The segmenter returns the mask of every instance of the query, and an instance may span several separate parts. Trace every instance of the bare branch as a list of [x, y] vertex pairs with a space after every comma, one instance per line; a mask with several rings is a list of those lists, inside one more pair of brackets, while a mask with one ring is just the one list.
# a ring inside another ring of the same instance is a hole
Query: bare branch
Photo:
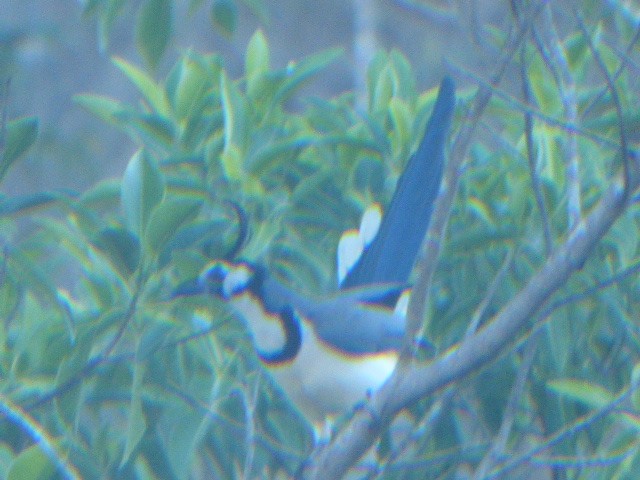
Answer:
[[539, 341], [540, 335], [540, 331], [537, 334], [530, 337], [527, 342], [522, 362], [507, 402], [500, 428], [492, 447], [486, 454], [474, 474], [474, 479], [484, 479], [492, 467], [496, 459], [501, 458], [506, 450], [507, 442], [515, 420], [515, 416], [522, 398], [525, 393], [526, 383], [535, 355]]
[[[493, 89], [488, 87], [481, 87], [477, 94], [473, 108], [469, 111], [453, 146], [452, 152], [444, 174], [440, 193], [435, 203], [434, 210], [429, 227], [424, 239], [416, 261], [417, 278], [413, 288], [407, 314], [407, 330], [405, 334], [405, 348], [401, 355], [401, 363], [406, 363], [412, 356], [408, 347], [412, 345], [423, 323], [425, 306], [440, 252], [450, 213], [459, 183], [460, 173], [478, 122], [492, 95]], [[539, 4], [527, 15], [523, 16], [523, 23], [512, 34], [504, 48], [502, 56], [498, 62], [499, 66], [491, 81], [492, 86], [497, 85], [504, 75], [507, 68], [541, 8]]]
[[[541, 24], [548, 49], [547, 50], [550, 54], [548, 66], [554, 73], [563, 106], [565, 117], [569, 125], [578, 125], [576, 88], [575, 82], [568, 63], [567, 54], [559, 37], [553, 19], [550, 4], [543, 11]], [[564, 147], [566, 161], [567, 195], [567, 209], [569, 230], [573, 228], [578, 222], [581, 216], [582, 205], [581, 207], [578, 148], [576, 132], [571, 130], [567, 134], [567, 138]]]
[[[374, 442], [381, 430], [402, 408], [442, 387], [455, 378], [461, 377], [482, 365], [482, 361], [475, 362], [469, 350], [493, 343], [498, 344], [502, 342], [492, 340], [491, 335], [496, 335], [490, 328], [491, 324], [465, 341], [461, 346], [469, 343], [470, 347], [463, 350], [464, 357], [451, 359], [452, 350], [430, 363], [428, 367], [439, 370], [442, 364], [461, 362], [458, 370], [442, 372], [450, 375], [455, 372], [454, 376], [442, 383], [419, 385], [424, 379], [412, 386], [411, 379], [415, 381], [425, 367], [409, 367], [408, 362], [412, 352], [406, 348], [402, 353], [400, 362], [393, 375], [362, 411], [357, 413], [352, 420], [328, 446], [315, 449], [301, 474], [309, 478], [340, 478]], [[492, 89], [484, 87], [479, 90], [474, 104], [456, 139], [429, 228], [422, 245], [416, 267], [418, 274], [409, 305], [406, 339], [413, 339], [421, 326], [428, 294], [452, 204], [456, 193], [463, 162], [474, 134], [477, 122], [491, 98]], [[545, 2], [531, 6], [530, 14], [523, 15], [523, 22], [513, 33], [507, 42], [492, 81], [492, 85], [497, 85]], [[482, 351], [497, 355], [499, 350], [490, 348]], [[513, 332], [521, 328], [519, 323]], [[411, 341], [406, 341], [404, 345], [411, 345]], [[505, 344], [512, 338], [506, 337]], [[489, 355], [488, 362], [494, 358]], [[484, 334], [489, 329], [490, 335]], [[438, 377], [445, 379], [447, 375]]]
[[[426, 365], [399, 367], [384, 386], [371, 399], [366, 408], [356, 413], [349, 426], [343, 430], [328, 447], [310, 458], [310, 478], [340, 478], [344, 473], [372, 443], [388, 421], [404, 408], [449, 384], [465, 377], [500, 357], [507, 351], [520, 330], [529, 324], [534, 315], [557, 290], [563, 286], [572, 273], [580, 269], [594, 247], [607, 232], [616, 219], [623, 213], [628, 203], [623, 177], [617, 175], [596, 206], [572, 231], [564, 244], [557, 249], [527, 284], [493, 319], [472, 336], [453, 346], [449, 350]], [[640, 177], [640, 168], [635, 162], [630, 172], [628, 187], [632, 190], [638, 187]]]
[[[547, 211], [544, 202], [539, 174], [533, 146], [533, 120], [530, 112], [524, 112], [525, 128], [525, 134], [527, 153], [527, 158], [529, 166], [529, 172], [531, 179], [532, 189], [534, 193], [535, 201], [542, 220], [544, 238], [545, 242], [545, 253], [548, 258], [553, 248], [553, 241], [551, 233], [551, 228]], [[524, 49], [523, 48], [521, 58], [521, 76], [524, 101], [528, 104], [531, 102], [531, 94], [529, 81], [526, 72]]]
[[622, 107], [614, 81], [609, 73], [605, 64], [594, 44], [590, 33], [588, 32], [582, 16], [576, 7], [573, 6], [574, 15], [578, 22], [579, 27], [588, 43], [594, 60], [603, 74], [612, 98], [620, 123], [620, 147], [623, 165], [624, 191], [625, 197], [630, 195], [629, 174], [630, 176], [629, 153], [627, 135], [623, 116]]
[[[491, 474], [484, 477], [484, 480], [500, 478], [504, 478], [505, 474], [523, 464], [530, 461], [542, 452], [574, 435], [578, 432], [587, 428], [594, 423], [599, 420], [610, 414], [623, 405], [638, 388], [638, 382], [632, 382], [630, 386], [604, 407], [591, 412], [578, 419], [570, 425], [553, 435], [545, 441], [540, 443], [521, 455], [513, 456], [499, 469], [494, 470]], [[598, 464], [602, 464], [602, 459], [598, 459]], [[584, 466], [586, 462], [583, 460], [580, 464]]]

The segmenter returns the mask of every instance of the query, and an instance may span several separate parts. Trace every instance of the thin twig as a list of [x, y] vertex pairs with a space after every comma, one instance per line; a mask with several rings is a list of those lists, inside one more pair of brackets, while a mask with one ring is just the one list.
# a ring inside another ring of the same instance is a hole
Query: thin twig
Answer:
[[[541, 17], [541, 23], [548, 48], [547, 50], [550, 54], [548, 67], [553, 71], [558, 73], [554, 75], [561, 98], [565, 117], [568, 124], [573, 125], [578, 125], [576, 89], [575, 82], [568, 63], [567, 54], [556, 30], [550, 4], [547, 5]], [[567, 183], [567, 203], [568, 225], [569, 231], [580, 221], [582, 207], [580, 193], [579, 158], [576, 132], [570, 130], [567, 134], [567, 140], [563, 143], [566, 162], [565, 167]]]
[[489, 480], [499, 478], [505, 478], [505, 475], [521, 465], [531, 462], [535, 457], [544, 451], [563, 441], [594, 424], [596, 422], [612, 413], [631, 397], [638, 387], [638, 382], [636, 381], [620, 394], [612, 401], [604, 407], [589, 413], [578, 419], [571, 425], [563, 429], [521, 455], [511, 456], [508, 459], [501, 467], [486, 475], [482, 480]]
[[[512, 340], [514, 331], [520, 328], [521, 323], [498, 316], [496, 320], [459, 345], [459, 349], [450, 350], [424, 367], [408, 367], [405, 362], [400, 362], [394, 373], [382, 388], [373, 395], [366, 408], [356, 413], [347, 426], [324, 448], [313, 452], [303, 473], [306, 478], [340, 478], [372, 444], [384, 426], [406, 405], [469, 373], [497, 356], [507, 342]], [[457, 189], [461, 169], [475, 131], [478, 120], [491, 98], [492, 88], [480, 88], [473, 106], [456, 139], [429, 229], [422, 245], [417, 267], [418, 277], [411, 297], [407, 322], [413, 322], [413, 330], [408, 326], [408, 336], [416, 333], [424, 317], [425, 304], [449, 215]], [[523, 24], [519, 25], [507, 41], [492, 83], [497, 85], [545, 2], [531, 6], [530, 14], [523, 16]], [[529, 304], [541, 300], [538, 295], [531, 295], [526, 299], [530, 309], [536, 309], [541, 303]], [[512, 301], [517, 304], [516, 311], [524, 308], [522, 295]], [[557, 276], [569, 275], [571, 268], [561, 268]], [[534, 293], [524, 288], [523, 295]], [[547, 283], [545, 287], [553, 287], [556, 283]], [[552, 293], [545, 288], [543, 296]], [[536, 276], [532, 281], [538, 287]], [[526, 320], [531, 318], [528, 310]], [[548, 273], [545, 269], [539, 276]], [[506, 331], [508, 338], [502, 336]]]
[[254, 469], [256, 426], [256, 411], [258, 400], [258, 396], [260, 391], [259, 387], [261, 383], [262, 372], [258, 371], [256, 380], [253, 386], [250, 397], [244, 390], [242, 397], [245, 413], [245, 418], [246, 430], [245, 434], [246, 452], [244, 465], [243, 478], [247, 480], [254, 478], [253, 467]]
[[526, 343], [523, 358], [504, 410], [501, 425], [491, 448], [487, 452], [474, 473], [474, 479], [479, 480], [484, 479], [486, 475], [495, 463], [496, 459], [503, 457], [507, 444], [508, 439], [512, 430], [516, 415], [519, 408], [521, 399], [525, 393], [526, 383], [535, 355], [540, 337], [539, 333], [530, 337]]
[[[624, 195], [623, 178], [617, 175], [596, 205], [571, 232], [564, 243], [556, 248], [553, 253], [520, 291], [488, 322], [474, 335], [465, 339], [425, 365], [413, 365], [409, 368], [397, 369], [383, 387], [372, 396], [365, 409], [358, 411], [350, 422], [318, 456], [312, 456], [309, 463], [311, 478], [340, 478], [353, 463], [366, 451], [385, 425], [402, 409], [447, 385], [460, 380], [499, 358], [508, 352], [519, 331], [530, 324], [538, 311], [554, 293], [564, 286], [571, 275], [582, 267], [596, 245], [608, 231], [616, 219], [624, 213], [628, 204]], [[640, 184], [640, 168], [634, 164], [635, 168], [631, 171], [629, 187], [634, 190]]]
[[[531, 112], [524, 112], [525, 130], [525, 136], [528, 162], [532, 188], [538, 211], [542, 220], [543, 232], [545, 243], [545, 256], [548, 257], [552, 251], [553, 243], [549, 218], [544, 202], [538, 167], [533, 146], [533, 122]], [[524, 103], [530, 104], [532, 99], [525, 59], [524, 47], [521, 51], [521, 77]]]
[[[476, 129], [477, 124], [493, 93], [493, 88], [484, 87], [479, 89], [475, 101], [464, 122], [455, 140], [444, 175], [440, 192], [436, 201], [430, 224], [416, 261], [417, 276], [409, 303], [407, 314], [407, 324], [404, 345], [414, 345], [410, 340], [417, 337], [423, 323], [424, 311], [448, 222], [449, 217], [458, 187], [463, 164]], [[530, 10], [529, 15], [523, 17], [523, 21], [512, 33], [503, 50], [503, 54], [498, 61], [498, 67], [491, 80], [491, 86], [497, 85], [503, 77], [515, 54], [541, 8], [543, 2]], [[413, 355], [405, 348], [400, 356], [400, 364], [406, 364]]]
[[[624, 71], [628, 64], [631, 63], [631, 54], [636, 44], [640, 39], [640, 24], [638, 24], [634, 35], [626, 48], [624, 53], [619, 55], [621, 58], [621, 62], [613, 76], [614, 83]], [[596, 105], [600, 103], [608, 91], [608, 87], [604, 86], [598, 94], [594, 96], [593, 100], [590, 103], [582, 112], [582, 118], [586, 117]]]
[[619, 121], [620, 135], [620, 149], [622, 157], [625, 201], [630, 194], [630, 164], [630, 158], [626, 130], [621, 103], [618, 94], [617, 89], [606, 66], [594, 44], [592, 37], [587, 29], [582, 16], [577, 7], [573, 4], [573, 12], [579, 27], [583, 35], [587, 41], [594, 60], [604, 77], [611, 95], [613, 103], [615, 107]]
[[367, 77], [366, 73], [373, 59], [378, 48], [378, 43], [376, 29], [378, 22], [378, 11], [377, 2], [372, 2], [368, 0], [352, 0], [353, 15], [354, 21], [354, 38], [353, 43], [354, 65], [353, 71], [354, 79], [354, 89], [356, 93], [356, 110], [360, 112], [366, 112], [368, 103], [367, 88]]
[[27, 433], [38, 446], [57, 468], [58, 473], [65, 479], [72, 480], [78, 480], [82, 478], [76, 468], [68, 461], [67, 456], [56, 443], [54, 439], [26, 412], [17, 405], [13, 403], [4, 395], [0, 394], [0, 414], [9, 419]]
[[[419, 440], [423, 441], [431, 435], [439, 416], [451, 402], [458, 390], [457, 386], [453, 385], [445, 390], [433, 403], [430, 409], [423, 417], [419, 425], [413, 428], [411, 432], [403, 439], [398, 444], [385, 463], [384, 469], [379, 472], [381, 474], [390, 469], [394, 469], [394, 464], [402, 453], [412, 444]], [[469, 337], [475, 333], [490, 304], [503, 281], [505, 276], [512, 264], [515, 250], [511, 249], [507, 254], [499, 270], [488, 288], [483, 300], [475, 310], [471, 320], [465, 332], [465, 337]]]
[[509, 106], [520, 111], [529, 113], [535, 118], [541, 120], [546, 124], [560, 129], [566, 132], [573, 132], [602, 146], [610, 148], [619, 149], [620, 145], [616, 142], [596, 132], [582, 128], [578, 125], [573, 124], [568, 124], [566, 121], [557, 119], [548, 115], [533, 107], [524, 103], [485, 79], [458, 65], [451, 65], [451, 69], [455, 70], [459, 75], [463, 75], [467, 78], [473, 80], [479, 87], [491, 89], [492, 95], [505, 101]]
[[72, 388], [79, 383], [93, 372], [102, 364], [106, 362], [121, 339], [127, 327], [135, 314], [140, 291], [137, 289], [129, 303], [128, 309], [114, 336], [104, 349], [88, 361], [82, 369], [62, 384], [57, 386], [49, 392], [41, 396], [35, 401], [25, 407], [25, 411], [31, 411], [40, 407]]
[[479, 327], [482, 319], [486, 313], [497, 292], [503, 281], [505, 276], [512, 264], [515, 253], [515, 249], [510, 249], [505, 257], [499, 270], [495, 276], [484, 297], [474, 312], [465, 333], [464, 338], [468, 338], [474, 334], [475, 334]]

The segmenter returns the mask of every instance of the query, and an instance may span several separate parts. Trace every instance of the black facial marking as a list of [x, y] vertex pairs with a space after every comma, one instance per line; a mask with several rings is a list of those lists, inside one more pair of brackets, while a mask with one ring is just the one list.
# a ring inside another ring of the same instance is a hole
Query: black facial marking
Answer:
[[290, 306], [285, 306], [278, 316], [282, 324], [285, 335], [285, 343], [282, 349], [274, 353], [265, 354], [258, 351], [259, 358], [265, 363], [269, 365], [275, 365], [288, 362], [294, 359], [297, 355], [301, 347], [302, 338], [301, 325], [293, 310]]
[[212, 266], [206, 273], [203, 279], [203, 287], [206, 293], [213, 294], [219, 296], [223, 296], [223, 283], [225, 278], [228, 273], [228, 267], [222, 263], [220, 263]]

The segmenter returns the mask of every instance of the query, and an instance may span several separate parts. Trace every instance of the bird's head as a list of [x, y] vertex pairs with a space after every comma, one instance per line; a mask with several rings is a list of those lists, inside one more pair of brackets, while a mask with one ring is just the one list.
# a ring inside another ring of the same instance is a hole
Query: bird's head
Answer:
[[259, 274], [256, 268], [246, 262], [232, 263], [226, 261], [216, 260], [206, 266], [196, 278], [188, 280], [179, 285], [173, 293], [173, 297], [200, 295], [205, 294], [214, 295], [226, 300], [228, 300], [245, 292], [253, 290], [256, 287]]

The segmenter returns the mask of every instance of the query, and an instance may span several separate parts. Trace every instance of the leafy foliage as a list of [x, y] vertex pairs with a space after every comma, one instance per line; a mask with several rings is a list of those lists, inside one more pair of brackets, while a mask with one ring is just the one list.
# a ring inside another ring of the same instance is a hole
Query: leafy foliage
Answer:
[[[176, 5], [174, 0], [146, 0], [142, 2], [133, 2], [125, 0], [89, 0], [84, 3], [84, 16], [96, 18], [98, 38], [102, 50], [107, 51], [112, 30], [119, 19], [126, 16], [132, 8], [137, 7], [135, 31], [137, 48], [149, 68], [155, 70], [171, 43], [174, 27], [174, 12]], [[263, 24], [269, 20], [263, 0], [210, 0], [209, 12], [211, 23], [219, 32], [228, 37], [232, 37], [236, 30], [238, 21], [238, 4], [241, 4], [258, 18]], [[191, 15], [195, 13], [202, 4], [204, 0], [190, 0]]]
[[[355, 225], [362, 210], [372, 201], [388, 202], [396, 179], [422, 132], [436, 92], [418, 93], [411, 65], [398, 51], [378, 53], [368, 71], [368, 111], [355, 112], [353, 95], [307, 100], [302, 111], [293, 111], [288, 102], [303, 84], [318, 75], [342, 54], [331, 49], [276, 70], [271, 67], [268, 40], [257, 30], [247, 47], [244, 76], [233, 80], [219, 55], [185, 52], [162, 82], [121, 58], [113, 62], [141, 93], [138, 106], [86, 93], [75, 98], [79, 105], [128, 134], [139, 146], [119, 181], [103, 181], [84, 193], [46, 192], [26, 198], [0, 198], [2, 257], [0, 264], [0, 409], [6, 418], [0, 424], [0, 476], [8, 478], [50, 478], [55, 469], [70, 478], [238, 478], [285, 478], [295, 471], [311, 446], [311, 431], [262, 372], [242, 323], [213, 298], [170, 298], [176, 284], [196, 276], [208, 261], [234, 254], [242, 225], [237, 212], [246, 214], [251, 234], [240, 255], [261, 262], [301, 290], [328, 291], [334, 287], [332, 259], [340, 232]], [[539, 328], [537, 353], [515, 411], [509, 444], [514, 453], [540, 443], [568, 470], [586, 456], [603, 460], [593, 477], [633, 478], [638, 471], [637, 394], [621, 409], [611, 408], [637, 375], [638, 276], [627, 275], [574, 301], [574, 296], [638, 263], [637, 206], [632, 206], [546, 311], [546, 324]], [[440, 353], [460, 340], [474, 317], [482, 324], [518, 292], [546, 257], [542, 223], [548, 221], [554, 245], [563, 241], [568, 230], [566, 169], [563, 154], [566, 131], [551, 123], [537, 122], [532, 130], [545, 212], [536, 203], [526, 148], [524, 117], [507, 98], [493, 98], [489, 111], [491, 136], [471, 150], [451, 215], [425, 328]], [[423, 420], [439, 399], [425, 399], [411, 409], [411, 448], [399, 449], [390, 437], [382, 440], [375, 452], [382, 478], [449, 478], [453, 478], [463, 465], [477, 465], [499, 431], [526, 354], [518, 347], [530, 337], [525, 331], [511, 352], [459, 386], [436, 420]], [[577, 136], [581, 165], [579, 184], [586, 210], [597, 201], [618, 161], [609, 146], [617, 141], [617, 116], [601, 85], [590, 82], [593, 57], [583, 36], [572, 34], [565, 38], [586, 134]], [[532, 46], [525, 51], [534, 102], [549, 117], [560, 116], [564, 105], [543, 59]], [[19, 119], [8, 123], [0, 176], [35, 142], [36, 119]], [[141, 8], [139, 43], [144, 46], [146, 62], [155, 67], [164, 49], [169, 12], [156, 39], [143, 12], [158, 3], [168, 12], [172, 3], [148, 1]], [[629, 74], [623, 70], [616, 80], [625, 112], [637, 105]], [[89, 2], [87, 9], [102, 8], [103, 29], [108, 30], [122, 2]], [[231, 2], [215, 2], [220, 24], [233, 31]], [[511, 251], [516, 252], [495, 293], [489, 296], [490, 286]], [[604, 42], [597, 48], [615, 66], [615, 51]], [[470, 89], [460, 92], [462, 111], [474, 92]], [[583, 415], [603, 409], [604, 415], [586, 423]], [[56, 205], [56, 216], [38, 211], [43, 205]]]
[[16, 161], [31, 147], [37, 138], [38, 126], [38, 119], [31, 117], [9, 121], [6, 127], [6, 132], [4, 132], [2, 155], [0, 158], [0, 181], [4, 177], [11, 166]]

